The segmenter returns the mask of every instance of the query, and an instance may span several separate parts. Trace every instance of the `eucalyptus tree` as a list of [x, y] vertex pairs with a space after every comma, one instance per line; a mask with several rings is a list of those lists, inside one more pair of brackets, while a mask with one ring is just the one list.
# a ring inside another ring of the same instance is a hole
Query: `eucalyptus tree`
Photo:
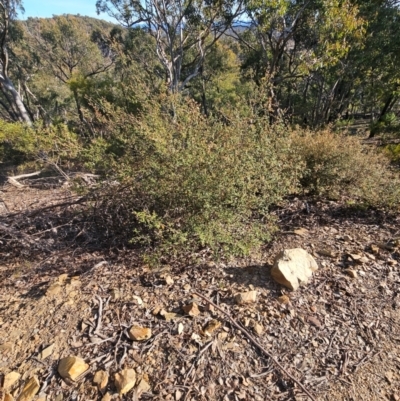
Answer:
[[23, 10], [21, 0], [1, 0], [0, 3], [0, 87], [3, 97], [0, 101], [0, 105], [4, 108], [10, 119], [14, 121], [19, 121], [31, 125], [32, 121], [31, 117], [27, 109], [19, 92], [16, 88], [10, 77], [9, 71], [10, 65], [10, 46], [12, 30], [17, 17], [18, 10]]
[[140, 27], [155, 39], [155, 52], [164, 69], [166, 83], [171, 93], [177, 93], [183, 91], [191, 80], [199, 75], [205, 59], [215, 44], [229, 28], [234, 20], [238, 18], [242, 12], [243, 0], [97, 0], [97, 12], [106, 12], [128, 28]]

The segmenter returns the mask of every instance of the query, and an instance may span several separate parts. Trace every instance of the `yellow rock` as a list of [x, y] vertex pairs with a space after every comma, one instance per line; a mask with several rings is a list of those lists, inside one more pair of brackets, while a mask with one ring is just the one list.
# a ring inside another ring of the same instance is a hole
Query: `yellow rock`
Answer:
[[193, 302], [190, 302], [190, 303], [184, 306], [183, 309], [183, 310], [187, 315], [192, 316], [194, 317], [199, 315], [200, 313], [197, 303]]
[[115, 377], [115, 383], [117, 390], [120, 395], [123, 395], [130, 391], [135, 385], [136, 381], [136, 374], [135, 370], [126, 368], [120, 372], [115, 374], [114, 379]]
[[58, 371], [61, 377], [65, 379], [69, 379], [74, 381], [81, 375], [88, 370], [89, 366], [84, 360], [78, 357], [72, 356], [68, 356], [70, 357], [63, 358], [60, 362], [58, 366]]
[[278, 302], [282, 304], [288, 304], [290, 303], [290, 299], [289, 296], [285, 295], [283, 295], [278, 297]]
[[146, 328], [138, 326], [132, 326], [129, 331], [128, 334], [131, 340], [141, 341], [146, 340], [150, 338], [152, 334], [152, 332], [150, 328]]
[[25, 385], [21, 393], [17, 399], [17, 401], [31, 401], [35, 396], [38, 392], [40, 388], [40, 384], [38, 378], [34, 375]]
[[52, 344], [41, 351], [40, 358], [42, 360], [46, 359], [48, 357], [53, 353], [55, 344], [54, 343]]
[[246, 292], [240, 293], [235, 296], [235, 300], [237, 304], [241, 305], [243, 304], [256, 302], [257, 296], [257, 292], [255, 291], [250, 291]]
[[[10, 394], [5, 394], [4, 401], [14, 401], [14, 397]], [[38, 399], [37, 401], [39, 401]]]
[[57, 295], [61, 292], [62, 288], [60, 284], [58, 283], [54, 283], [47, 289], [46, 294], [48, 296], [52, 296]]
[[101, 401], [111, 401], [112, 399], [112, 398], [111, 394], [107, 392], [102, 398]]
[[11, 388], [19, 379], [21, 375], [17, 372], [13, 371], [5, 375], [4, 380], [3, 386], [5, 390], [7, 390]]
[[221, 322], [217, 321], [219, 320], [212, 319], [214, 320], [209, 321], [203, 329], [203, 332], [205, 336], [211, 336], [217, 329], [221, 327]]
[[97, 371], [94, 377], [93, 382], [98, 385], [97, 386], [100, 391], [103, 391], [106, 387], [108, 383], [109, 376], [108, 373], [102, 370], [98, 370], [100, 371]]

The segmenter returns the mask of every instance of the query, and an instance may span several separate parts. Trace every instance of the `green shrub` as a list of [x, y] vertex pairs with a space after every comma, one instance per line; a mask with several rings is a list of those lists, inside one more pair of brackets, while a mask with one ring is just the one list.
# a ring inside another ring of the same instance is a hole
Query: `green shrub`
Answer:
[[40, 154], [46, 154], [49, 159], [66, 159], [70, 160], [76, 157], [79, 153], [81, 148], [78, 142], [76, 135], [69, 131], [67, 127], [63, 125], [44, 127], [39, 124], [31, 128], [21, 123], [12, 123], [0, 120], [0, 160], [3, 164], [7, 162], [17, 164], [36, 160]]
[[[115, 131], [125, 144], [124, 153], [114, 165], [121, 186], [111, 189], [113, 201], [107, 200], [107, 206], [113, 209], [112, 215], [125, 212], [123, 219], [113, 218], [134, 227], [132, 242], [158, 246], [161, 251], [176, 252], [186, 249], [207, 248], [216, 255], [245, 255], [270, 238], [273, 229], [269, 213], [270, 206], [279, 202], [287, 194], [294, 191], [300, 166], [291, 147], [289, 132], [279, 125], [271, 127], [263, 117], [246, 118], [230, 115], [224, 123], [212, 118], [205, 118], [195, 103], [183, 104], [180, 99], [169, 99], [171, 107], [166, 106], [167, 102], [150, 103], [141, 118], [127, 120], [124, 125], [114, 120]], [[103, 216], [109, 213], [102, 211]]]
[[395, 206], [400, 204], [400, 184], [398, 175], [391, 171], [388, 159], [377, 152], [375, 148], [367, 148], [361, 144], [359, 138], [335, 133], [328, 130], [317, 132], [302, 132], [296, 131], [292, 136], [293, 144], [306, 167], [299, 182], [306, 193], [336, 197], [343, 193], [358, 198], [363, 202], [375, 206]]

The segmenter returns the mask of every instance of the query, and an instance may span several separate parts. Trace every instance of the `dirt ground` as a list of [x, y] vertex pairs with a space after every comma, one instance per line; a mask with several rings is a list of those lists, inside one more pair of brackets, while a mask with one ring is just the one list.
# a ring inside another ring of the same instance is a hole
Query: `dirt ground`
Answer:
[[[0, 390], [0, 401], [13, 399], [26, 400], [203, 400], [311, 400], [299, 383], [318, 401], [400, 400], [400, 217], [376, 211], [353, 210], [342, 202], [313, 202], [294, 198], [275, 212], [280, 231], [262, 252], [247, 259], [213, 262], [200, 252], [195, 265], [182, 259], [172, 260], [158, 268], [151, 268], [141, 262], [136, 250], [104, 248], [80, 239], [84, 238], [78, 206], [72, 203], [80, 198], [66, 187], [47, 188], [27, 186], [19, 189], [5, 184], [0, 191], [0, 377], [14, 371], [21, 376], [6, 389]], [[275, 255], [283, 248], [304, 248], [315, 257], [319, 267], [308, 284], [293, 293], [273, 281], [270, 272]], [[59, 360], [70, 355], [82, 357], [90, 368], [76, 381], [63, 380], [58, 372]], [[124, 368], [134, 368], [137, 378], [135, 387], [125, 395], [119, 396], [113, 376]], [[134, 325], [151, 329], [150, 339], [133, 341], [127, 331]], [[242, 306], [235, 302], [236, 293], [257, 290], [257, 301]], [[38, 378], [39, 386], [31, 395], [24, 398], [24, 387], [32, 377]], [[109, 380], [103, 387], [93, 381], [97, 371], [104, 371]], [[182, 308], [194, 301], [200, 308], [189, 315]], [[201, 297], [211, 301], [226, 312], [221, 312]], [[252, 344], [254, 338], [266, 352]], [[22, 212], [25, 216], [22, 222], [18, 217]], [[63, 207], [53, 207], [57, 203], [64, 203]], [[68, 220], [63, 211], [69, 209]]]

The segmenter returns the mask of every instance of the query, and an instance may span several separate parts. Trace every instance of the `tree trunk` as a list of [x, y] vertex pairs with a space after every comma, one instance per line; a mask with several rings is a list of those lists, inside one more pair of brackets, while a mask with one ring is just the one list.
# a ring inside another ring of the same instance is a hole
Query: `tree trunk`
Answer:
[[9, 78], [4, 76], [0, 75], [0, 83], [2, 91], [6, 94], [12, 96], [6, 96], [7, 98], [12, 104], [10, 104], [11, 107], [17, 115], [18, 120], [25, 123], [30, 126], [32, 125], [32, 122], [28, 112], [18, 92]]

